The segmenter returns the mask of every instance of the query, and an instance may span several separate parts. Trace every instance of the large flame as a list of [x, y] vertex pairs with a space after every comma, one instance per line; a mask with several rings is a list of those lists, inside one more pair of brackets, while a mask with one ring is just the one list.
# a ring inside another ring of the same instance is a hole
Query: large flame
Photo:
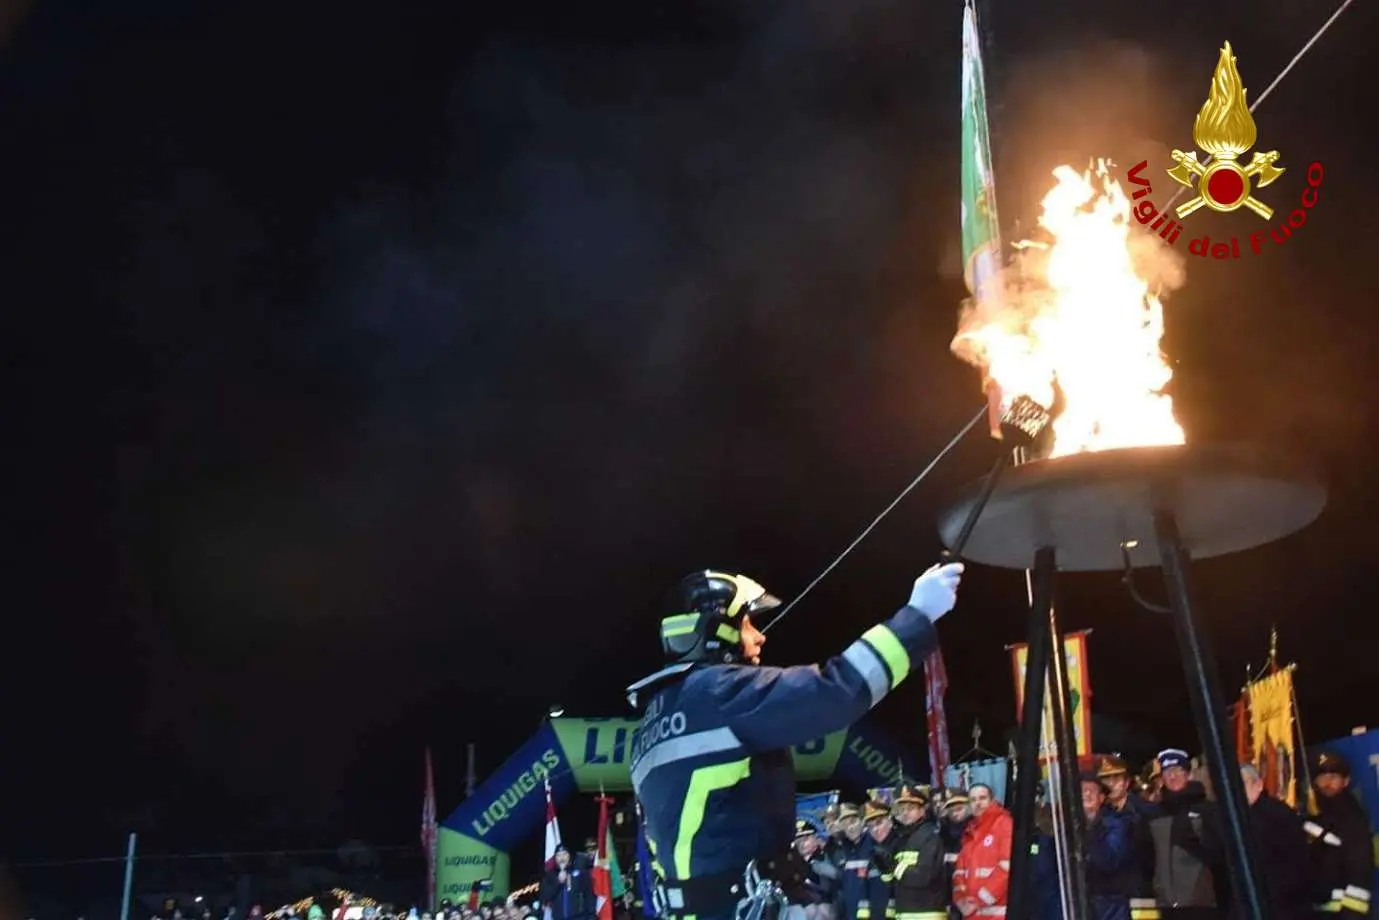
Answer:
[[1113, 448], [1184, 444], [1184, 432], [1174, 417], [1171, 397], [1163, 391], [1173, 375], [1158, 345], [1163, 334], [1162, 303], [1139, 272], [1131, 245], [1131, 204], [1104, 161], [1082, 174], [1064, 165], [1053, 171], [1058, 183], [1043, 199], [1040, 222], [1052, 242], [1034, 243], [1036, 259], [1026, 259], [997, 302], [968, 308], [952, 349], [983, 368], [1007, 401], [1024, 394], [1047, 407], [1053, 403], [1055, 376], [1064, 395], [1063, 413], [1054, 421], [1052, 457]]
[[1246, 89], [1238, 71], [1230, 43], [1226, 42], [1221, 50], [1207, 99], [1196, 118], [1193, 131], [1194, 141], [1199, 148], [1216, 158], [1234, 159], [1252, 147], [1257, 139], [1257, 129], [1246, 101]]

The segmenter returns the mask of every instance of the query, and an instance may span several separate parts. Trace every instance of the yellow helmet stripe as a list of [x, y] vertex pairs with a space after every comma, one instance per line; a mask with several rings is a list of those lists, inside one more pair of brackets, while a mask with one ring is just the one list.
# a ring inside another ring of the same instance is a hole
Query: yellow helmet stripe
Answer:
[[745, 576], [709, 571], [708, 576], [724, 579], [734, 584], [735, 588], [735, 595], [725, 612], [725, 617], [730, 620], [734, 619], [741, 614], [744, 607], [766, 594], [765, 587]]

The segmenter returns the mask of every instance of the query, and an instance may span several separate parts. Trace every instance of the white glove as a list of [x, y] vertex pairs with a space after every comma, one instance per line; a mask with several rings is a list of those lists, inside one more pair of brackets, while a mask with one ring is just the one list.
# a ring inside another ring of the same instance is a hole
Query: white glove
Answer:
[[935, 565], [922, 574], [915, 582], [909, 605], [924, 613], [931, 621], [936, 621], [955, 607], [958, 586], [965, 567], [960, 563], [952, 563], [944, 565]]

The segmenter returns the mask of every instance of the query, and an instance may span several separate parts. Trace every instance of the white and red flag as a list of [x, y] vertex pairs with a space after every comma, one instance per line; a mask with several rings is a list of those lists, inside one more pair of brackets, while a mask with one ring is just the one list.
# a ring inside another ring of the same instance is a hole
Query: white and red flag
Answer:
[[562, 840], [551, 789], [548, 777], [544, 782], [546, 802], [545, 843], [545, 868], [550, 869], [555, 868], [555, 858], [556, 850], [561, 844]]
[[596, 862], [592, 874], [592, 883], [596, 898], [596, 913], [598, 920], [614, 920], [612, 885], [608, 848], [609, 831], [608, 824], [608, 808], [613, 799], [601, 794], [598, 798], [599, 810]]
[[948, 685], [946, 670], [942, 653], [940, 648], [925, 659], [924, 667], [926, 683], [926, 706], [931, 784], [936, 787], [942, 786], [951, 757], [944, 701]]

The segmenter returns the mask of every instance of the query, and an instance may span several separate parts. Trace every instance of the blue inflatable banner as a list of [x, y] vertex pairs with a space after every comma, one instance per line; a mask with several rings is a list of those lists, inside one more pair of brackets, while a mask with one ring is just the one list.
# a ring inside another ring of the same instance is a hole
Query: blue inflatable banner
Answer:
[[[1314, 758], [1323, 750], [1338, 754], [1348, 762], [1351, 771], [1350, 788], [1364, 806], [1372, 830], [1379, 829], [1379, 730], [1372, 730], [1362, 734], [1343, 737], [1309, 747], [1309, 759]], [[1375, 833], [1373, 841], [1373, 851], [1376, 864], [1373, 891], [1379, 891], [1379, 833]]]
[[849, 731], [846, 745], [840, 755], [833, 775], [842, 785], [860, 791], [892, 787], [904, 780], [922, 782], [926, 781], [928, 776], [927, 762], [917, 757], [902, 758], [902, 751], [888, 739], [878, 734], [872, 727], [858, 724]]

